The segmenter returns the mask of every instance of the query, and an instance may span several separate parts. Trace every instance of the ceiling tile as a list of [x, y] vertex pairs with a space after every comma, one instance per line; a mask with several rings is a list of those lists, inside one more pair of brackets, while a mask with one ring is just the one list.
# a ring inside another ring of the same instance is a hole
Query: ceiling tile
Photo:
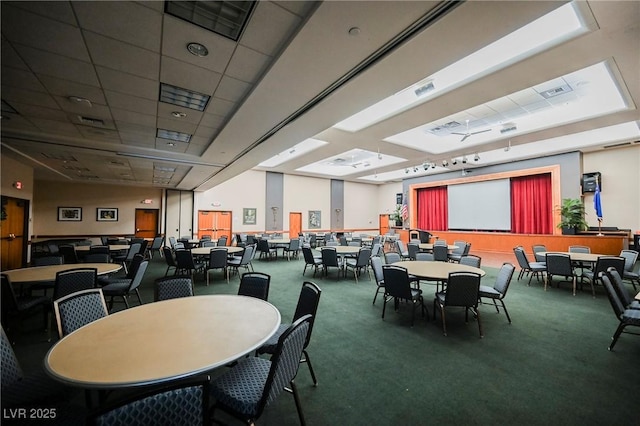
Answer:
[[37, 74], [51, 76], [72, 81], [83, 84], [99, 87], [99, 83], [96, 76], [93, 66], [89, 63], [73, 59], [63, 56], [28, 47], [22, 47], [20, 54], [30, 68]]
[[26, 104], [30, 104], [53, 109], [60, 109], [54, 98], [49, 95], [45, 92], [41, 92], [23, 89], [15, 87], [6, 86], [2, 86], [2, 99], [3, 99], [11, 104], [18, 102]]
[[162, 70], [160, 76], [161, 82], [209, 95], [213, 93], [221, 78], [221, 74], [199, 67], [186, 63], [170, 57], [162, 56]]
[[29, 68], [8, 41], [3, 38], [2, 41], [1, 58], [1, 62], [3, 67], [10, 67], [25, 70], [29, 70]]
[[81, 27], [96, 33], [159, 53], [160, 49], [160, 39], [162, 20], [162, 14], [136, 3], [120, 1], [111, 2], [90, 1], [92, 2], [73, 2], [72, 4]]
[[10, 4], [18, 7], [49, 18], [69, 24], [73, 25], [77, 24], [75, 16], [71, 6], [71, 2], [65, 1], [3, 1], [2, 4]]
[[179, 153], [185, 153], [189, 145], [188, 143], [178, 142], [160, 138], [156, 138], [155, 149], [168, 152]]
[[285, 43], [300, 24], [301, 18], [277, 5], [270, 2], [258, 2], [253, 12], [249, 23], [245, 29], [239, 42], [242, 45], [263, 53], [270, 56], [274, 56], [283, 48]]
[[36, 48], [86, 62], [91, 62], [80, 31], [77, 27], [56, 21], [16, 8], [3, 5], [2, 10], [2, 32], [9, 41]]
[[106, 105], [106, 100], [101, 89], [96, 87], [81, 84], [70, 81], [48, 76], [39, 76], [39, 79], [49, 93], [53, 95], [66, 96], [73, 96], [82, 97], [90, 100], [94, 104], [99, 104]]
[[55, 99], [60, 106], [64, 111], [85, 116], [89, 116], [99, 118], [111, 119], [110, 109], [106, 105], [92, 104], [92, 106], [88, 106], [85, 102], [75, 102], [70, 100], [66, 97], [54, 96]]
[[200, 120], [200, 125], [208, 127], [217, 128], [221, 127], [225, 120], [224, 117], [212, 114], [204, 114], [201, 121]]
[[54, 120], [50, 120], [35, 118], [31, 120], [40, 130], [60, 134], [64, 134], [70, 136], [80, 137], [81, 135], [75, 125], [71, 123]]
[[156, 115], [158, 102], [152, 100], [111, 91], [105, 90], [105, 94], [110, 107], [137, 112], [143, 114]]
[[[202, 112], [191, 109], [182, 107], [167, 103], [162, 102], [158, 102], [158, 110], [157, 108], [158, 117], [181, 121], [188, 123], [195, 124], [199, 124], [202, 118], [203, 114]], [[182, 118], [176, 118], [172, 116], [172, 112], [181, 112], [187, 115]]]
[[157, 53], [87, 31], [83, 31], [92, 58], [95, 64], [132, 74], [149, 79], [156, 79], [159, 73], [160, 59], [160, 55]]
[[29, 71], [3, 66], [1, 70], [3, 78], [7, 80], [12, 81], [12, 85], [16, 87], [25, 89], [33, 91], [46, 92], [45, 87], [41, 83], [35, 76], [34, 74]]
[[196, 129], [196, 124], [183, 122], [183, 121], [169, 119], [167, 118], [162, 118], [158, 117], [157, 122], [157, 128], [162, 129], [176, 131], [193, 135]]
[[239, 45], [233, 56], [225, 73], [225, 75], [247, 82], [255, 82], [262, 74], [265, 70], [271, 58], [268, 56], [251, 49]]
[[127, 135], [133, 134], [137, 135], [146, 136], [150, 136], [155, 138], [156, 131], [155, 124], [153, 127], [145, 126], [133, 123], [116, 120], [115, 119], [115, 123], [123, 139]]
[[[11, 106], [12, 106], [22, 115], [26, 117], [31, 117], [42, 118], [52, 120], [64, 121], [68, 121], [67, 116], [65, 112], [58, 108], [54, 109], [33, 105], [28, 104], [24, 104], [17, 102], [10, 102]], [[5, 125], [4, 120], [2, 123], [3, 127]]]
[[207, 113], [216, 115], [224, 117], [227, 117], [230, 113], [234, 111], [238, 104], [232, 101], [219, 98], [214, 96], [210, 100], [205, 111]]
[[223, 76], [221, 80], [220, 84], [214, 95], [217, 97], [231, 101], [238, 102], [242, 100], [248, 93], [251, 88], [250, 84], [227, 76]]
[[117, 108], [111, 108], [112, 115], [114, 120], [135, 124], [151, 128], [155, 128], [156, 124], [156, 116], [152, 115], [144, 114], [132, 111], [129, 111]]
[[129, 74], [119, 71], [101, 67], [96, 67], [97, 72], [104, 89], [152, 100], [157, 101], [159, 92], [159, 83], [154, 79], [148, 79]]

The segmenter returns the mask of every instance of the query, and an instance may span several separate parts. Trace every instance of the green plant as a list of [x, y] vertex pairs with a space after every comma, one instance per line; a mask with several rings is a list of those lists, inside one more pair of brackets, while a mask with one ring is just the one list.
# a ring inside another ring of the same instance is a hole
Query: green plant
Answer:
[[582, 200], [578, 198], [566, 198], [562, 200], [562, 204], [559, 209], [560, 210], [561, 218], [558, 228], [565, 228], [578, 230], [582, 231], [587, 229], [588, 225], [585, 219], [586, 212], [584, 204]]
[[399, 204], [395, 209], [393, 213], [390, 214], [390, 219], [396, 221], [396, 222], [400, 222], [404, 219], [402, 219], [401, 211], [401, 207]]

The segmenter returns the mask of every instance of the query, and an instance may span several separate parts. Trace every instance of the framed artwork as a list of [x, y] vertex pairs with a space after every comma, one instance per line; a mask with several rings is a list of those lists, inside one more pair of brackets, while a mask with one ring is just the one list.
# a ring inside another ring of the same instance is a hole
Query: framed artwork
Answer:
[[118, 221], [118, 209], [116, 208], [97, 208], [97, 221]]
[[308, 221], [308, 228], [311, 229], [317, 229], [321, 228], [321, 211], [309, 211], [308, 214], [309, 214]]
[[256, 215], [257, 217], [257, 209], [255, 208], [243, 208], [243, 225], [255, 225], [257, 222]]
[[82, 208], [78, 207], [58, 207], [58, 221], [82, 221]]

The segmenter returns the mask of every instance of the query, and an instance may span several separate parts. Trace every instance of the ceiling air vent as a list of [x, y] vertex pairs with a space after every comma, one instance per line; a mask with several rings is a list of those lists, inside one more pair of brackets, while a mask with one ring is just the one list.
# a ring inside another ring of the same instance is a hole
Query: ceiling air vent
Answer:
[[552, 98], [556, 96], [562, 95], [568, 93], [572, 91], [572, 89], [569, 85], [565, 84], [560, 86], [539, 92], [540, 95], [546, 99]]
[[621, 143], [609, 145], [604, 146], [605, 149], [611, 148], [615, 148], [623, 146], [631, 145], [631, 142], [625, 142]]
[[503, 134], [517, 130], [517, 125], [513, 123], [507, 123], [509, 124], [505, 124], [500, 130], [500, 133]]
[[460, 126], [460, 123], [456, 121], [451, 121], [444, 124], [425, 130], [427, 132], [439, 136], [446, 136], [450, 135], [451, 131], [456, 128]]

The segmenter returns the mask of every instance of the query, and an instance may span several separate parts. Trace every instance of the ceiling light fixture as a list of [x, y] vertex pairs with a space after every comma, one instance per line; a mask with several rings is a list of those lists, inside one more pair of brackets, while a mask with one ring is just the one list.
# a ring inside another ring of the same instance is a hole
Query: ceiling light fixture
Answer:
[[87, 107], [92, 107], [92, 104], [90, 100], [86, 98], [82, 97], [74, 96], [68, 96], [68, 100], [75, 103], [85, 103]]
[[511, 147], [511, 140], [508, 141], [508, 145], [509, 146], [505, 147], [504, 151], [506, 152], [510, 151]]
[[474, 156], [474, 161], [476, 162], [480, 160], [479, 154], [477, 152]]
[[170, 114], [174, 117], [177, 118], [184, 118], [188, 115], [186, 113], [178, 111], [174, 111]]
[[442, 161], [442, 165], [443, 167], [447, 167], [449, 163], [448, 162], [446, 159]]
[[468, 157], [464, 156], [462, 158], [462, 163], [465, 164], [467, 163], [467, 158]]
[[199, 43], [195, 42], [191, 42], [187, 44], [187, 50], [193, 55], [199, 57], [206, 57], [209, 53], [207, 47]]
[[452, 165], [457, 165], [458, 160], [455, 158], [453, 159], [452, 160]]

